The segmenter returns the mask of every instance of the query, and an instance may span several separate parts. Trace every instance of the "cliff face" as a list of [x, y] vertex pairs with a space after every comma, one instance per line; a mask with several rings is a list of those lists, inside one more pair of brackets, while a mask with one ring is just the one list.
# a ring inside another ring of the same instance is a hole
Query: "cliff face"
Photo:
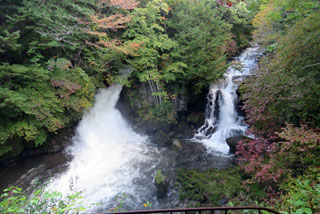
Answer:
[[56, 134], [52, 133], [51, 132], [49, 136], [45, 143], [40, 146], [37, 146], [33, 143], [29, 142], [25, 142], [20, 138], [12, 138], [12, 149], [13, 150], [0, 157], [0, 166], [5, 166], [14, 165], [19, 159], [32, 156], [43, 154], [54, 153], [60, 152], [67, 146], [71, 145], [72, 139], [77, 123], [78, 122], [74, 122], [71, 126], [59, 130]]
[[[195, 130], [201, 126], [204, 120], [205, 105], [206, 99], [206, 93], [204, 92], [198, 95], [195, 95], [184, 86], [179, 86], [178, 91], [176, 86], [172, 85], [166, 86], [170, 94], [175, 94], [175, 98], [165, 101], [165, 112], [158, 117], [152, 115], [153, 113], [157, 115], [158, 111], [157, 107], [155, 104], [154, 97], [147, 83], [142, 83], [138, 82], [132, 88], [124, 87], [121, 93], [119, 102], [118, 102], [117, 107], [130, 123], [135, 131], [149, 135], [153, 141], [160, 145], [166, 146], [171, 145], [174, 139], [184, 139], [191, 138], [193, 135]], [[168, 105], [171, 108], [167, 108]], [[159, 111], [163, 111], [160, 108]]]

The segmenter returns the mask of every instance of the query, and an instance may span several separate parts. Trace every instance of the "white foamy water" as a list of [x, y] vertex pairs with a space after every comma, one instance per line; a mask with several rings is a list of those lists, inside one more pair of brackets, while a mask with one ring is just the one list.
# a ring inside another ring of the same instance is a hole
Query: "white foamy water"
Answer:
[[[124, 193], [128, 194], [126, 201], [132, 201], [133, 205], [129, 205], [130, 207], [141, 206], [146, 198], [151, 201], [154, 196], [155, 188], [152, 182], [151, 174], [155, 171], [156, 157], [158, 153], [157, 149], [149, 144], [147, 137], [135, 133], [124, 119], [121, 114], [115, 107], [118, 100], [122, 87], [117, 84], [106, 89], [101, 89], [96, 96], [96, 102], [92, 108], [85, 114], [76, 131], [76, 135], [73, 140], [73, 146], [69, 149], [74, 158], [69, 165], [69, 169], [61, 175], [52, 179], [47, 189], [60, 191], [65, 194], [69, 192], [70, 180], [75, 180], [74, 191], [83, 191], [84, 200], [85, 206], [93, 203], [102, 202], [104, 206], [110, 208], [116, 204], [113, 200], [115, 196]], [[136, 183], [143, 183], [143, 185], [136, 185]]]
[[224, 76], [224, 78], [212, 84], [210, 87], [208, 95], [208, 102], [206, 112], [206, 118], [203, 126], [199, 128], [193, 139], [195, 141], [203, 143], [210, 151], [218, 152], [224, 154], [228, 154], [229, 150], [229, 146], [226, 142], [227, 138], [245, 134], [247, 128], [243, 117], [239, 116], [236, 110], [237, 100], [237, 96], [236, 92], [239, 86], [239, 84], [235, 82], [250, 74], [257, 67], [258, 57], [261, 54], [258, 47], [246, 49], [240, 56], [233, 61], [240, 64], [241, 64], [241, 69], [237, 69], [233, 66], [230, 66]]

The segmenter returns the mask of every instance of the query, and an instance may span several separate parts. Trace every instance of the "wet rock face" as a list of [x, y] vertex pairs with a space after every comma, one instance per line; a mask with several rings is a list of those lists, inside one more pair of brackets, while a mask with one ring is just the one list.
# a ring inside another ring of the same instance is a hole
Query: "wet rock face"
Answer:
[[[188, 111], [188, 105], [189, 97], [187, 93], [187, 91], [185, 87], [186, 86], [182, 86], [180, 90], [181, 90], [181, 93], [177, 94], [176, 98], [173, 101], [174, 107], [177, 112], [186, 111]], [[175, 92], [172, 89], [173, 93]]]
[[[134, 86], [129, 88], [127, 87], [123, 87], [119, 101], [116, 107], [129, 122], [133, 128], [133, 130], [139, 133], [148, 135], [152, 141], [160, 146], [171, 146], [174, 139], [188, 139], [193, 137], [195, 130], [201, 126], [204, 120], [205, 102], [205, 96], [194, 95], [192, 91], [187, 90], [186, 86], [179, 86], [178, 88], [174, 85], [167, 85], [168, 94], [175, 94], [176, 96], [171, 101], [175, 111], [178, 115], [176, 124], [172, 123], [167, 123], [162, 121], [152, 120], [145, 120], [145, 118], [141, 118], [144, 114], [141, 115], [141, 112], [147, 112], [156, 105], [150, 89], [148, 83], [143, 83], [135, 82]], [[199, 111], [195, 112], [191, 109], [199, 109]]]
[[[135, 114], [140, 110], [147, 107], [148, 108], [155, 106], [155, 99], [151, 91], [148, 83], [136, 82], [134, 86], [129, 88], [127, 87], [123, 87], [117, 107], [126, 117], [129, 116], [128, 111]], [[188, 109], [188, 105], [189, 97], [185, 88], [185, 86], [181, 86], [179, 93], [175, 93], [174, 86], [167, 86], [168, 90], [168, 94], [174, 94], [176, 95], [172, 101], [174, 108], [176, 112], [187, 111]]]
[[17, 137], [16, 137], [12, 139], [9, 145], [11, 146], [11, 151], [10, 151], [6, 153], [2, 156], [1, 155], [0, 162], [0, 166], [7, 166], [15, 164], [15, 162], [19, 159], [19, 155], [20, 155], [24, 148], [23, 142], [21, 138]]
[[154, 99], [147, 83], [139, 83], [139, 84], [132, 88], [128, 88], [124, 87], [121, 93], [121, 98], [123, 98], [127, 101], [129, 101], [130, 102], [126, 104], [128, 105], [135, 110], [138, 110], [144, 107], [146, 104], [150, 106], [154, 106]]
[[189, 114], [188, 114], [186, 119], [188, 123], [190, 123], [197, 127], [201, 127], [202, 126], [204, 121], [205, 121], [205, 115], [204, 111], [202, 112], [192, 112]]
[[252, 139], [246, 136], [240, 135], [241, 136], [231, 137], [226, 139], [226, 141], [230, 148], [230, 153], [235, 153], [236, 151], [236, 147], [239, 141], [242, 140], [248, 140]]
[[19, 160], [23, 158], [44, 154], [54, 153], [61, 152], [63, 149], [71, 144], [76, 124], [75, 122], [71, 127], [60, 129], [57, 134], [53, 133], [49, 135], [47, 140], [45, 143], [38, 147], [32, 142], [25, 142], [20, 138], [13, 139], [12, 138], [13, 142], [9, 144], [12, 146], [12, 150], [0, 158], [0, 166], [8, 166], [13, 165]]
[[172, 142], [170, 138], [167, 134], [160, 130], [158, 131], [154, 134], [152, 138], [154, 139], [152, 140], [158, 144], [158, 145], [165, 146], [169, 146], [173, 143]]
[[48, 137], [48, 139], [41, 147], [45, 152], [46, 153], [54, 153], [62, 151], [65, 147], [69, 146], [72, 142], [72, 138], [75, 134], [76, 123], [71, 127], [63, 129], [56, 135], [52, 135]]

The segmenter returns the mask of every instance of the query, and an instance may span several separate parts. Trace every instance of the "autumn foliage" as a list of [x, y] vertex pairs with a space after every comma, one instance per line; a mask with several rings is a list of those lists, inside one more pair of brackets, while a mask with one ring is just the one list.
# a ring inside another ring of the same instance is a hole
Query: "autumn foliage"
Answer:
[[135, 0], [101, 0], [100, 3], [101, 4], [106, 4], [110, 6], [116, 7], [126, 10], [131, 10], [137, 7], [139, 3]]
[[88, 31], [89, 34], [93, 35], [98, 37], [99, 42], [94, 42], [86, 41], [86, 43], [92, 46], [99, 48], [110, 48], [126, 55], [136, 56], [137, 54], [135, 53], [140, 46], [140, 44], [136, 43], [128, 43], [124, 45], [122, 41], [118, 39], [110, 39], [109, 34], [108, 36], [108, 31], [113, 31], [115, 32], [120, 29], [125, 29], [127, 23], [131, 21], [131, 17], [120, 12], [134, 9], [139, 4], [134, 0], [101, 0], [99, 3], [102, 8], [107, 5], [107, 6], [114, 7], [120, 9], [117, 13], [106, 16], [101, 13], [98, 13], [91, 17], [92, 27]]

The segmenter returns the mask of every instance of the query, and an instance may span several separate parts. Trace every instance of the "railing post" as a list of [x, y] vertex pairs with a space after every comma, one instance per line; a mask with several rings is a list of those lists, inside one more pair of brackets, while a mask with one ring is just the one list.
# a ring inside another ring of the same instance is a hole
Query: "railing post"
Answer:
[[228, 210], [226, 208], [225, 213], [226, 214], [227, 214]]

